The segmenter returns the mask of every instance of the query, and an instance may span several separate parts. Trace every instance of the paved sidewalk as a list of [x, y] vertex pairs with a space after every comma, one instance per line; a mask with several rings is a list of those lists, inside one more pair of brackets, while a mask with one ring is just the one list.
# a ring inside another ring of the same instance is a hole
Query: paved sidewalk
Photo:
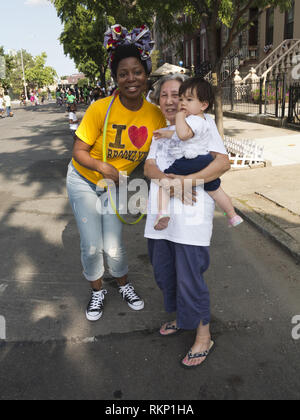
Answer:
[[264, 146], [264, 159], [272, 162], [272, 166], [279, 166], [300, 164], [300, 132], [288, 129], [274, 127], [226, 117], [224, 119], [225, 135], [239, 139], [250, 139], [259, 145]]
[[231, 171], [223, 176], [223, 187], [233, 199], [235, 207], [243, 216], [260, 230], [273, 239], [300, 261], [300, 134], [291, 130], [273, 127], [229, 118], [224, 118], [225, 135], [242, 139], [249, 138], [259, 144], [264, 145], [265, 149], [264, 158], [272, 162], [272, 167]]

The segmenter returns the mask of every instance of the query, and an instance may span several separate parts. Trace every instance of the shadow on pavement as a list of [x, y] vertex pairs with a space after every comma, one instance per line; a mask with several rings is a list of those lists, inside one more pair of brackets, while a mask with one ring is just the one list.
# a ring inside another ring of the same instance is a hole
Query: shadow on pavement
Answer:
[[217, 214], [212, 249], [212, 265], [206, 276], [211, 291], [213, 320], [212, 330], [217, 346], [203, 367], [190, 371], [183, 370], [179, 364], [193, 343], [194, 333], [190, 331], [168, 339], [159, 337], [157, 331], [162, 322], [173, 318], [164, 312], [161, 294], [155, 284], [147, 253], [147, 244], [143, 236], [144, 224], [125, 228], [125, 238], [130, 262], [131, 278], [146, 301], [145, 310], [135, 314], [121, 301], [115, 286], [109, 279], [106, 283], [109, 293], [104, 318], [96, 325], [87, 324], [84, 311], [90, 292], [81, 275], [81, 269], [78, 232], [65, 193], [65, 176], [72, 149], [72, 142], [62, 117], [30, 126], [25, 134], [15, 137], [14, 148], [6, 140], [0, 164], [0, 177], [8, 182], [0, 188], [7, 201], [0, 207], [0, 250], [1, 260], [0, 277], [0, 314], [6, 317], [8, 342], [0, 346], [0, 399], [167, 399], [171, 400], [232, 399], [281, 399], [284, 393], [290, 399], [298, 398], [299, 378], [299, 351], [290, 335], [290, 315], [297, 313], [299, 292], [296, 281], [299, 276], [299, 267], [293, 266], [291, 261], [285, 266], [285, 256], [269, 241], [245, 224], [237, 230], [228, 231], [225, 218]]

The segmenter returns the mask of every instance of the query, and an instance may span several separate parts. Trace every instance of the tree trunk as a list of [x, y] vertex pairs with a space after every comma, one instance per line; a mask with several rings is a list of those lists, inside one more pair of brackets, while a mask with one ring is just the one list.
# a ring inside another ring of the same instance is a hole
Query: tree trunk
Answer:
[[220, 134], [222, 138], [224, 137], [223, 118], [222, 95], [222, 87], [220, 83], [220, 78], [221, 64], [217, 56], [217, 49], [218, 41], [216, 33], [217, 33], [216, 28], [215, 21], [213, 25], [209, 25], [207, 30], [208, 42], [208, 47], [209, 59], [212, 66], [212, 73], [217, 73], [217, 84], [214, 88], [215, 100], [214, 104], [215, 106], [215, 112], [216, 124]]
[[223, 114], [222, 94], [222, 87], [220, 83], [221, 82], [218, 82], [218, 86], [215, 87], [215, 119], [218, 130], [222, 138], [224, 138], [224, 133]]
[[106, 73], [107, 67], [103, 66], [101, 66], [100, 69], [100, 73], [101, 87], [104, 87], [106, 90]]

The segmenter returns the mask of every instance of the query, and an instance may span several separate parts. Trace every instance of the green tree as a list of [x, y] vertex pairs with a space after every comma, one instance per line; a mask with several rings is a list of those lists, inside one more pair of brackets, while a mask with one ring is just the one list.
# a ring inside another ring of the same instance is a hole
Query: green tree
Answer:
[[[64, 29], [60, 37], [60, 41], [63, 45], [65, 54], [74, 59], [78, 69], [84, 73], [89, 79], [93, 80], [100, 77], [101, 83], [104, 87], [106, 84], [106, 76], [108, 68], [108, 60], [107, 53], [103, 45], [104, 35], [109, 25], [113, 25], [117, 22], [130, 28], [145, 22], [151, 25], [153, 14], [142, 9], [138, 3], [133, 4], [129, 1], [106, 0], [102, 1], [90, 0], [52, 0], [58, 15], [64, 25]], [[114, 11], [113, 16], [108, 15], [107, 11]]]
[[4, 53], [4, 47], [0, 45], [0, 57], [4, 57], [4, 71], [3, 78], [0, 78], [0, 83], [2, 88], [6, 89], [10, 88], [12, 85], [11, 79], [15, 64], [14, 62], [14, 58]]
[[[203, 22], [207, 30], [209, 59], [212, 67], [212, 72], [216, 74], [219, 81], [223, 61], [230, 51], [234, 42], [241, 32], [251, 26], [262, 12], [270, 7], [279, 7], [282, 11], [286, 10], [291, 6], [292, 0], [150, 0], [89, 0], [52, 0], [65, 27], [69, 25], [79, 10], [83, 9], [87, 20], [93, 29], [92, 31], [88, 25], [84, 25], [84, 21], [78, 21], [77, 26], [83, 25], [81, 32], [87, 31], [91, 37], [83, 36], [75, 37], [69, 29], [67, 37], [60, 37], [63, 44], [68, 46], [73, 43], [70, 56], [74, 57], [74, 51], [82, 49], [85, 55], [88, 48], [88, 40], [92, 42], [97, 38], [98, 46], [102, 46], [106, 24], [117, 22], [130, 29], [134, 26], [145, 23], [152, 27], [156, 15], [161, 31], [172, 39], [185, 34], [190, 34], [200, 29]], [[222, 85], [218, 82], [215, 88], [215, 109], [217, 125], [221, 134], [223, 134]], [[227, 25], [229, 34], [228, 39], [219, 56], [217, 54], [218, 48], [218, 30], [222, 25]], [[89, 57], [99, 66], [100, 61], [96, 60], [95, 52], [89, 51], [85, 58]], [[256, 16], [248, 12], [252, 8], [259, 8]], [[188, 22], [181, 18], [185, 15], [189, 17]], [[77, 29], [75, 21], [73, 28], [75, 33]], [[114, 17], [107, 15], [108, 10]], [[95, 27], [92, 22], [98, 22]], [[100, 59], [105, 61], [105, 55]], [[64, 51], [68, 53], [68, 47]]]
[[49, 66], [45, 66], [47, 58], [47, 54], [43, 51], [42, 54], [35, 57], [33, 65], [25, 69], [25, 77], [28, 84], [30, 88], [42, 88], [50, 85], [54, 83], [54, 80], [57, 75], [55, 69]]
[[107, 61], [106, 52], [103, 46], [103, 36], [106, 26], [105, 15], [97, 15], [80, 2], [72, 0], [53, 0], [58, 15], [64, 25], [64, 29], [60, 37], [60, 41], [63, 45], [65, 54], [70, 56], [75, 62], [79, 71], [83, 72], [89, 79], [93, 80], [97, 77], [100, 77], [103, 84], [105, 84], [105, 74], [107, 67]]
[[[172, 40], [176, 36], [186, 34], [190, 34], [197, 31], [201, 28], [201, 23], [205, 24], [207, 31], [209, 60], [212, 67], [212, 73], [216, 74], [217, 78], [217, 84], [215, 87], [215, 107], [216, 121], [219, 131], [223, 135], [222, 86], [219, 80], [223, 61], [229, 53], [235, 40], [245, 29], [249, 28], [266, 9], [272, 7], [280, 7], [281, 11], [287, 10], [291, 6], [292, 0], [174, 0], [170, 1], [158, 0], [151, 0], [151, 8], [157, 17], [161, 31], [168, 35]], [[228, 29], [228, 39], [226, 43], [222, 48], [220, 56], [217, 54], [218, 48], [218, 29], [224, 24]], [[140, 0], [138, 2], [142, 8], [149, 7], [147, 0]], [[257, 14], [250, 17], [250, 8], [257, 8]], [[182, 18], [184, 14], [188, 19], [186, 23]]]
[[[15, 94], [20, 95], [24, 90], [24, 82], [23, 77], [22, 62], [21, 51], [18, 51], [14, 58], [14, 65], [12, 73], [11, 71], [11, 76], [10, 78], [11, 82], [11, 86]], [[29, 53], [25, 50], [22, 50], [23, 60], [24, 69], [25, 71], [34, 66], [34, 57]]]
[[89, 86], [89, 79], [85, 78], [81, 79], [79, 79], [78, 82], [78, 87], [81, 88], [86, 87], [84, 86]]

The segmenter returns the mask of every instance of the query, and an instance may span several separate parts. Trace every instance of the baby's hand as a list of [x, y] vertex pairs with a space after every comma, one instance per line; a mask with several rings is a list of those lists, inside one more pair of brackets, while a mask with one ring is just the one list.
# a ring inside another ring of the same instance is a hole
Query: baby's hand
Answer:
[[161, 139], [162, 137], [163, 139], [163, 130], [159, 129], [157, 131], [156, 129], [153, 133], [154, 138], [157, 140]]
[[184, 109], [180, 109], [179, 113], [178, 111], [176, 116], [181, 117], [184, 119], [187, 118], [188, 114], [188, 111]]
[[162, 138], [172, 138], [172, 137], [175, 132], [174, 130], [170, 130], [158, 129], [159, 130], [155, 130], [153, 133], [155, 140], [158, 140]]

